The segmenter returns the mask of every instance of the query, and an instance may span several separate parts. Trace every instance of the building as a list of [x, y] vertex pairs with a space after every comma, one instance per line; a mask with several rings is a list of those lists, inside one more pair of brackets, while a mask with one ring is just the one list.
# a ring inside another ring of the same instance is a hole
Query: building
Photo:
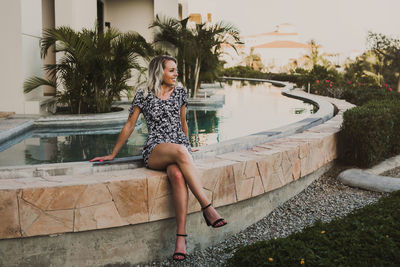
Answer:
[[54, 88], [39, 88], [27, 94], [23, 94], [23, 83], [25, 79], [34, 76], [43, 76], [42, 64], [54, 63], [57, 57], [53, 54], [46, 57], [46, 61], [41, 59], [39, 43], [43, 29], [61, 26], [69, 26], [76, 30], [84, 28], [93, 28], [98, 21], [99, 27], [115, 27], [122, 31], [135, 30], [151, 42], [152, 37], [152, 29], [147, 29], [156, 14], [179, 18], [186, 17], [188, 13], [187, 0], [6, 0], [1, 2], [0, 21], [3, 25], [1, 49], [0, 78], [2, 82], [0, 86], [0, 111], [13, 112], [20, 114], [40, 114], [41, 106], [50, 98], [54, 98], [55, 92]]

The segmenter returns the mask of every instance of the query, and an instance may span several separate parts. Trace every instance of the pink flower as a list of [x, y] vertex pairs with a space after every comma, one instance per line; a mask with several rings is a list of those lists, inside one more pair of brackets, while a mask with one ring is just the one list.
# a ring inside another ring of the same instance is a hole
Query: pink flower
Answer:
[[328, 85], [331, 87], [332, 87], [332, 84]]
[[362, 83], [358, 82], [358, 86], [362, 85], [360, 84]]
[[388, 84], [384, 84], [386, 88], [387, 86], [388, 88]]
[[390, 91], [392, 92], [392, 89], [390, 87], [389, 90]]
[[351, 82], [349, 80], [348, 84], [351, 85]]
[[326, 83], [329, 83], [329, 80], [326, 80]]
[[316, 80], [316, 83], [319, 84], [319, 80]]

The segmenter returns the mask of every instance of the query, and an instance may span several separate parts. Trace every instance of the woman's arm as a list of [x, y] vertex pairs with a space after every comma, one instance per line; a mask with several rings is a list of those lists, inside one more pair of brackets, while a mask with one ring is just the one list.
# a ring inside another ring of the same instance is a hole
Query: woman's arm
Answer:
[[181, 107], [180, 113], [180, 117], [181, 121], [182, 129], [186, 136], [189, 138], [188, 129], [187, 121], [186, 120], [186, 107], [187, 106], [183, 105]]
[[[182, 129], [185, 135], [189, 138], [188, 127], [188, 125], [186, 119], [186, 107], [187, 106], [183, 105], [181, 107], [181, 113], [180, 113]], [[198, 148], [192, 148], [192, 152], [195, 152], [199, 150]]]
[[135, 106], [132, 114], [125, 124], [120, 133], [116, 143], [111, 154], [101, 157], [97, 157], [89, 161], [97, 161], [110, 160], [114, 159], [118, 152], [125, 143], [134, 130], [138, 117], [141, 111], [139, 107]]

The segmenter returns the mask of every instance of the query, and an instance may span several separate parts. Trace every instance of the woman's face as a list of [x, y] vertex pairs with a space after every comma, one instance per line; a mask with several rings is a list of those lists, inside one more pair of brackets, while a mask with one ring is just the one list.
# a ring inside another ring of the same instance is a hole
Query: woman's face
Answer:
[[168, 86], [172, 86], [175, 85], [177, 77], [178, 77], [177, 66], [175, 62], [171, 60], [169, 60], [165, 62], [165, 63], [163, 71], [163, 83]]

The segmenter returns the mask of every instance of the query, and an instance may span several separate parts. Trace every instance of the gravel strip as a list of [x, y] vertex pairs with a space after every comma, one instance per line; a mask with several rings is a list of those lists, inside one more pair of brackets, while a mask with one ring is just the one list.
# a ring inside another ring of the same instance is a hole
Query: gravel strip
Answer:
[[387, 176], [395, 178], [400, 178], [400, 167], [395, 167], [397, 168], [394, 168], [390, 170], [386, 171], [379, 175], [386, 176]]
[[[382, 193], [372, 192], [346, 186], [340, 183], [337, 179], [338, 174], [347, 168], [343, 166], [335, 165], [326, 173], [313, 183], [306, 189], [276, 209], [266, 217], [246, 229], [223, 241], [217, 245], [195, 253], [189, 254], [184, 262], [175, 262], [169, 259], [159, 262], [153, 262], [142, 265], [132, 265], [136, 266], [222, 266], [227, 259], [231, 257], [238, 246], [251, 244], [257, 241], [270, 239], [280, 237], [285, 237], [294, 232], [300, 231], [305, 227], [311, 225], [317, 220], [328, 222], [334, 218], [344, 216], [353, 210], [375, 202], [381, 197], [386, 194]], [[130, 266], [128, 265], [111, 265], [114, 266]]]

